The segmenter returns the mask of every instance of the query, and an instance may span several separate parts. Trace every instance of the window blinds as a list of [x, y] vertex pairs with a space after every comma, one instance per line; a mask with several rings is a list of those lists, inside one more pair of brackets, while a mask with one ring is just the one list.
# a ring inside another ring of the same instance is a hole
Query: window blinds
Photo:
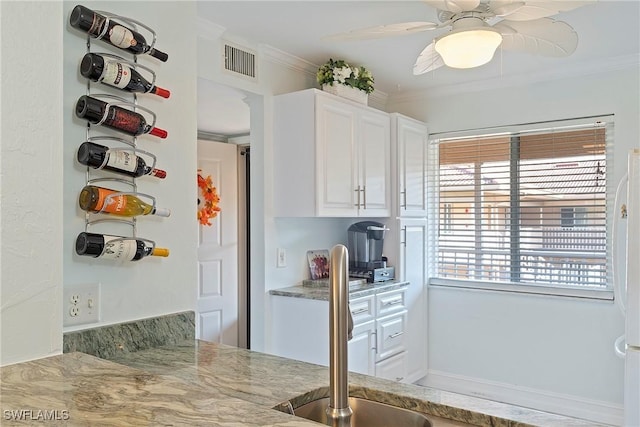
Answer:
[[436, 246], [432, 252], [435, 276], [443, 279], [504, 282], [562, 286], [606, 287], [608, 282], [606, 218], [607, 206], [607, 148], [612, 138], [613, 125], [602, 121], [594, 121], [588, 124], [550, 127], [547, 123], [537, 129], [517, 129], [502, 133], [436, 139], [432, 141], [431, 154], [437, 157], [430, 172], [430, 183], [435, 207], [437, 234]]

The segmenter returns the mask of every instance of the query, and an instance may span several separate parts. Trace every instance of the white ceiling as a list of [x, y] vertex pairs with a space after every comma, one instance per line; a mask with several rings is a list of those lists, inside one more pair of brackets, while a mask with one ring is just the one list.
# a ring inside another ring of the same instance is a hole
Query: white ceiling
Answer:
[[[257, 45], [265, 44], [318, 65], [331, 58], [344, 60], [355, 65], [363, 65], [373, 72], [376, 89], [390, 95], [451, 86], [495, 79], [521, 78], [530, 79], [582, 71], [604, 69], [638, 60], [640, 49], [640, 0], [601, 0], [552, 17], [569, 23], [577, 32], [579, 37], [578, 49], [568, 58], [547, 58], [521, 53], [498, 50], [490, 63], [474, 69], [458, 70], [444, 67], [420, 76], [413, 76], [412, 69], [416, 57], [434, 38], [446, 32], [446, 28], [404, 36], [365, 41], [331, 42], [321, 40], [324, 36], [364, 27], [412, 21], [425, 21], [438, 22], [436, 9], [420, 1], [198, 1], [199, 17], [224, 27], [227, 33]], [[241, 100], [243, 94], [201, 80], [199, 84], [199, 128], [213, 132], [229, 134], [243, 133], [241, 128], [248, 130], [248, 124], [233, 124], [238, 108], [247, 114], [248, 108]], [[213, 105], [220, 96], [225, 108]], [[232, 116], [225, 123], [221, 119], [224, 114]]]

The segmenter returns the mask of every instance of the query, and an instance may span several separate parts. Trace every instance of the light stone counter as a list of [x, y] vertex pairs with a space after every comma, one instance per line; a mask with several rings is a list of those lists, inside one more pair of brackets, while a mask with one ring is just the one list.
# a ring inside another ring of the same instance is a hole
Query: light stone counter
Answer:
[[[374, 283], [367, 283], [364, 281], [354, 281], [349, 287], [349, 299], [358, 298], [382, 292], [389, 291], [403, 287], [410, 286], [410, 283], [405, 281], [390, 280], [390, 281]], [[270, 290], [269, 293], [272, 295], [281, 296], [328, 301], [328, 297], [329, 291], [328, 286], [306, 286], [294, 286]]]
[[81, 353], [69, 353], [61, 355], [0, 368], [2, 418], [0, 422], [2, 426], [27, 425], [90, 426], [254, 426], [312, 427], [317, 424], [275, 411], [261, 405], [230, 397], [213, 388], [202, 389], [196, 383], [183, 381], [174, 376], [160, 375], [114, 363]]
[[[2, 425], [43, 425], [42, 419], [33, 418], [47, 410], [59, 420], [49, 421], [44, 425], [141, 426], [171, 425], [178, 426], [274, 426], [299, 427], [319, 425], [272, 409], [280, 403], [291, 400], [294, 407], [328, 394], [328, 368], [213, 343], [190, 341], [186, 343], [122, 354], [110, 362], [80, 353], [71, 353], [0, 368]], [[475, 425], [517, 427], [526, 425], [592, 427], [597, 424], [417, 386], [402, 384], [357, 374], [350, 374], [351, 395], [394, 405]], [[15, 421], [13, 414], [22, 410], [23, 416], [32, 417], [31, 422]], [[460, 426], [457, 422], [445, 425]]]
[[[211, 343], [198, 341], [195, 346], [190, 343], [180, 346], [172, 346], [123, 355], [117, 362], [154, 373], [173, 376], [208, 389], [214, 389], [230, 398], [253, 402], [264, 408], [271, 408], [290, 399], [294, 407], [328, 395], [328, 368], [274, 356]], [[501, 426], [518, 427], [532, 425], [551, 427], [593, 427], [599, 424], [560, 416], [414, 385], [403, 384], [355, 373], [349, 373], [350, 395], [393, 405], [460, 422], [481, 426]]]

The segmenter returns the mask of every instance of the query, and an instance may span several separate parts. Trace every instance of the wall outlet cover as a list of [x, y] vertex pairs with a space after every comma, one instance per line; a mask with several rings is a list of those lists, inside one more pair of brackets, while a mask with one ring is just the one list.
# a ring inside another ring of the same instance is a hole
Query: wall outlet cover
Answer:
[[82, 324], [95, 323], [100, 322], [100, 283], [91, 283], [93, 284], [70, 285], [64, 287], [63, 296], [63, 326], [73, 326]]

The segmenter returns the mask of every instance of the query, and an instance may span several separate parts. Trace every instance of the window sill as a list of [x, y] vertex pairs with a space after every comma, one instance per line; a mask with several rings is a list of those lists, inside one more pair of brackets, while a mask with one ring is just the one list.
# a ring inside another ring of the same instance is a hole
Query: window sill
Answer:
[[492, 291], [554, 296], [585, 299], [612, 301], [614, 300], [614, 294], [612, 289], [589, 289], [556, 287], [506, 283], [453, 280], [449, 279], [429, 278], [429, 287], [463, 288]]

